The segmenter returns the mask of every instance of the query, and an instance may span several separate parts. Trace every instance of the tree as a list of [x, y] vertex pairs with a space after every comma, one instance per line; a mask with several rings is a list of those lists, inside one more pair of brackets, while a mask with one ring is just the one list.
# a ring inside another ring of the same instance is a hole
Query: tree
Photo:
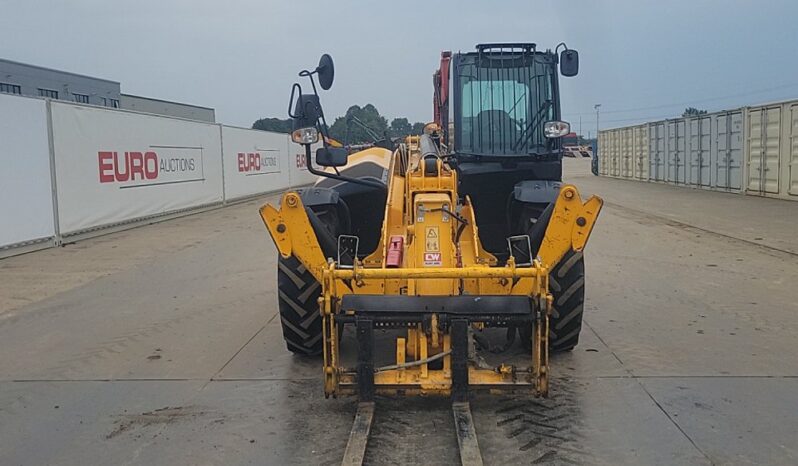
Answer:
[[253, 122], [252, 129], [282, 133], [292, 133], [292, 119], [267, 118], [263, 118]]
[[395, 118], [391, 123], [391, 136], [397, 138], [403, 138], [409, 135], [421, 135], [426, 124], [422, 122], [416, 122], [411, 125], [407, 118]]
[[[411, 124], [407, 118], [402, 117], [394, 118], [388, 125], [388, 120], [382, 116], [374, 105], [368, 104], [363, 107], [356, 105], [349, 107], [345, 115], [335, 119], [329, 129], [330, 136], [340, 142], [347, 144], [361, 144], [374, 142], [385, 137], [398, 138], [403, 138], [409, 135], [422, 135], [425, 123], [419, 122]], [[268, 118], [260, 118], [251, 125], [253, 129], [283, 133], [291, 133], [293, 128], [291, 119]]]
[[349, 108], [344, 116], [336, 118], [329, 130], [331, 137], [346, 144], [360, 144], [374, 142], [375, 138], [384, 138], [389, 127], [387, 119], [381, 116], [376, 108], [372, 104], [368, 104], [361, 108], [357, 105], [354, 105]]
[[403, 138], [411, 134], [413, 128], [407, 118], [395, 118], [391, 121], [390, 130], [391, 137], [399, 138]]
[[707, 110], [701, 110], [694, 107], [690, 107], [686, 108], [682, 115], [682, 117], [688, 117], [702, 115], [707, 114]]

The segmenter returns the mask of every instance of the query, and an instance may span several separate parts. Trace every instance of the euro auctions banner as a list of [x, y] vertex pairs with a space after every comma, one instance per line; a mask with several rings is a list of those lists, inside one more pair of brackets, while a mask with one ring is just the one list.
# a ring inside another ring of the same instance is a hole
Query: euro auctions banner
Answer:
[[222, 202], [222, 175], [220, 130], [218, 125], [56, 102], [52, 102], [52, 118], [61, 234], [68, 234], [92, 228], [214, 203]]
[[55, 234], [51, 185], [50, 162], [47, 129], [46, 105], [44, 100], [10, 95], [0, 94], [0, 168], [0, 248], [14, 244], [52, 238]]
[[[308, 170], [308, 161], [306, 158], [304, 146], [292, 142], [289, 136], [287, 146], [289, 168], [289, 174], [290, 186], [294, 187], [306, 185], [314, 183], [319, 178]], [[316, 150], [323, 145], [320, 142], [311, 146], [311, 157], [315, 157]], [[313, 166], [319, 170], [323, 167]]]
[[222, 126], [222, 136], [224, 164], [225, 188], [225, 197], [229, 200], [287, 188], [289, 175], [288, 169], [289, 163], [286, 142], [289, 135], [269, 132]]

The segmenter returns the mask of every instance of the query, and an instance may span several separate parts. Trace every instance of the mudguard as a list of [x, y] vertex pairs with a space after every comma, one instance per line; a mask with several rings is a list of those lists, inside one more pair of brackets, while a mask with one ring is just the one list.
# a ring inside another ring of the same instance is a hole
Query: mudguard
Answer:
[[309, 207], [321, 205], [335, 205], [338, 203], [340, 195], [335, 189], [320, 187], [309, 187], [305, 188], [296, 189], [304, 206]]
[[516, 200], [526, 203], [550, 203], [556, 200], [563, 183], [561, 181], [549, 180], [526, 180], [518, 183], [514, 186], [513, 195]]

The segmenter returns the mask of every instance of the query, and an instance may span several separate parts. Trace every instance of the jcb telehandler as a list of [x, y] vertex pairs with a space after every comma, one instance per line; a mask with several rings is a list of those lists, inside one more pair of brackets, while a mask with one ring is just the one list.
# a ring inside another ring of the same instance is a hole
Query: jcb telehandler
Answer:
[[[299, 73], [310, 80], [313, 93], [303, 93], [300, 84], [294, 84], [288, 111], [294, 122], [293, 141], [304, 146], [310, 171], [321, 177], [312, 187], [284, 193], [279, 206], [265, 205], [260, 213], [280, 253], [278, 276], [280, 316], [288, 349], [298, 354], [323, 354], [324, 394], [358, 393], [361, 401], [371, 401], [375, 394], [445, 394], [462, 403], [471, 389], [522, 390], [545, 396], [548, 390], [548, 351], [571, 350], [578, 342], [584, 302], [583, 250], [603, 202], [594, 196], [583, 204], [576, 187], [562, 183], [562, 137], [570, 132], [569, 124], [561, 121], [558, 75], [575, 76], [578, 70], [578, 53], [561, 44], [554, 50], [539, 51], [532, 43], [479, 44], [473, 53], [442, 53], [440, 69], [434, 74], [434, 118], [421, 135], [410, 136], [395, 149], [388, 140], [353, 154], [331, 144], [316, 85], [327, 91], [333, 83], [333, 60], [325, 54], [316, 68]], [[354, 328], [355, 352], [348, 363], [340, 337], [346, 324]], [[519, 360], [497, 360], [517, 340], [525, 350]], [[494, 346], [495, 332], [502, 328], [506, 341]], [[315, 167], [311, 159], [311, 146], [320, 142], [315, 154]], [[450, 94], [453, 102], [453, 119], [450, 125]]]

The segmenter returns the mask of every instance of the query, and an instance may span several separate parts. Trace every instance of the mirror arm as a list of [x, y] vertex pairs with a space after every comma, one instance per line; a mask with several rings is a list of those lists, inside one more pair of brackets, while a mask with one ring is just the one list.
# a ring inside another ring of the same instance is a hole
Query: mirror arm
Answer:
[[301, 99], [302, 91], [300, 83], [293, 83], [291, 93], [289, 101], [288, 114], [290, 118], [295, 119], [300, 116], [292, 114], [292, 108], [294, 103], [294, 99], [297, 88]]
[[[327, 148], [328, 146], [327, 140], [329, 136], [327, 122], [324, 114], [323, 107], [319, 104], [318, 110], [321, 124], [317, 124], [317, 128], [322, 136], [322, 142], [324, 147]], [[310, 80], [314, 94], [319, 97], [313, 76], [313, 73], [306, 71], [303, 71]], [[308, 167], [312, 166], [309, 162]], [[311, 171], [312, 174], [316, 172]], [[293, 88], [292, 93], [293, 95]]]
[[[347, 177], [337, 174], [330, 173], [325, 171], [316, 169], [313, 165], [312, 159], [311, 148], [309, 144], [305, 144], [305, 153], [307, 166], [309, 172], [315, 175], [353, 183], [377, 188], [387, 192], [387, 186], [381, 183], [373, 181]], [[325, 146], [326, 148], [326, 141]]]

